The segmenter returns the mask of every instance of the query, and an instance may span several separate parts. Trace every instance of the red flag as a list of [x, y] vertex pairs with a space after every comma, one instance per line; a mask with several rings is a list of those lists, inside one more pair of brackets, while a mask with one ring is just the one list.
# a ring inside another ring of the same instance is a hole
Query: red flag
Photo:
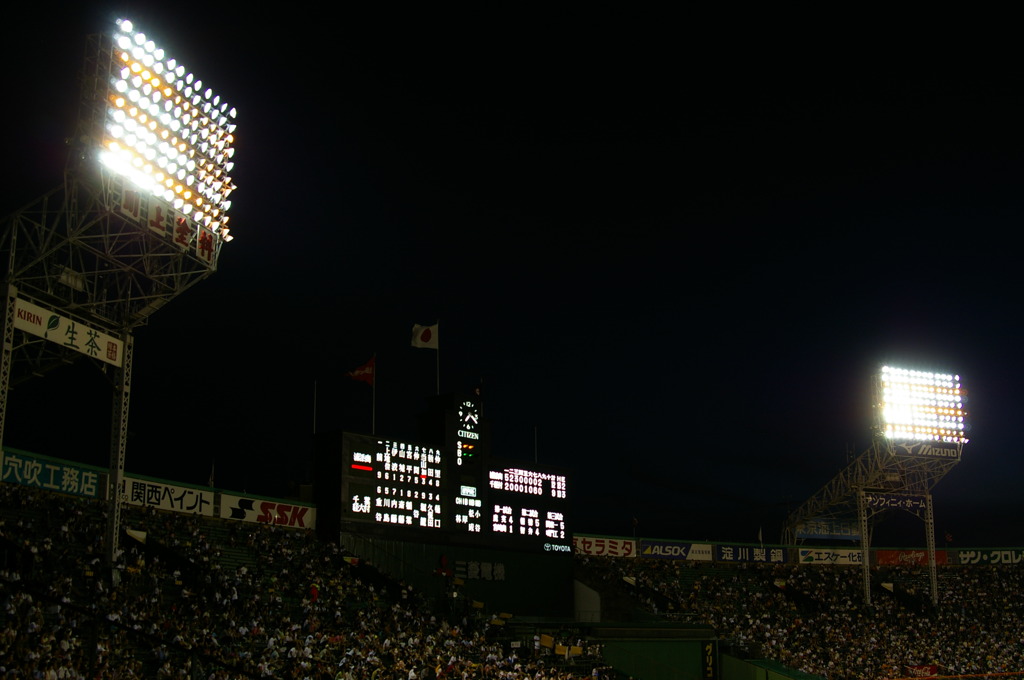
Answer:
[[373, 357], [363, 365], [345, 374], [352, 379], [364, 382], [372, 386], [374, 384], [375, 374], [375, 357]]

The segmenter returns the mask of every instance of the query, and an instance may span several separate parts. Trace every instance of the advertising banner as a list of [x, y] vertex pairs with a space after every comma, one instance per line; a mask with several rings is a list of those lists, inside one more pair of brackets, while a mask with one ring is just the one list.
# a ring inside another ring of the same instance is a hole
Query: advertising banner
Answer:
[[926, 497], [922, 495], [907, 495], [869, 492], [864, 494], [865, 504], [871, 508], [894, 509], [901, 509], [911, 511], [923, 510], [926, 506]]
[[960, 449], [952, 445], [942, 446], [937, 446], [930, 443], [916, 443], [912, 444], [901, 444], [894, 447], [895, 455], [902, 456], [931, 458], [960, 459], [961, 455]]
[[0, 481], [8, 482], [57, 492], [93, 498], [104, 497], [98, 488], [100, 480], [99, 472], [80, 465], [23, 452], [0, 451]]
[[973, 550], [957, 550], [958, 565], [975, 565], [979, 564], [988, 565], [1002, 564], [1004, 565], [1019, 564], [1024, 558], [1024, 550], [1018, 549], [977, 549]]
[[220, 517], [225, 519], [274, 525], [299, 529], [315, 529], [316, 507], [221, 493]]
[[197, 514], [213, 517], [214, 491], [167, 484], [126, 476], [122, 481], [121, 491], [123, 500], [129, 504], [185, 513]]
[[799, 551], [799, 564], [806, 564], [829, 565], [858, 565], [863, 564], [861, 550], [848, 549], [806, 548], [808, 549], [801, 548]]
[[796, 524], [796, 537], [802, 539], [841, 539], [859, 540], [860, 532], [855, 521], [830, 518], [814, 518]]
[[[877, 550], [875, 553], [876, 564], [880, 566], [928, 566], [928, 553], [924, 550]], [[944, 565], [948, 564], [948, 556], [946, 550], [936, 550], [935, 558], [937, 565]]]
[[689, 543], [643, 539], [640, 545], [640, 555], [645, 558], [674, 559], [696, 561], [712, 561], [713, 557], [711, 544]]
[[636, 557], [636, 541], [632, 539], [574, 535], [573, 540], [574, 549], [577, 554], [596, 556], [631, 557]]
[[769, 563], [784, 563], [788, 562], [789, 557], [787, 548], [747, 545], [714, 545], [714, 560], [721, 562], [746, 562]]
[[16, 304], [14, 326], [16, 328], [115, 366], [121, 366], [123, 358], [123, 343], [118, 339], [34, 304], [19, 298], [15, 300]]

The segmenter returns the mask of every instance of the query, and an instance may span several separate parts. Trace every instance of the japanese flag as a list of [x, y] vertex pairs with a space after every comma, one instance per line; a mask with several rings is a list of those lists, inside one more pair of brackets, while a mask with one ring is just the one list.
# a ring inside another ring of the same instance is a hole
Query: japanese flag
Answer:
[[427, 326], [422, 326], [414, 323], [412, 334], [412, 346], [422, 348], [438, 349], [438, 324]]

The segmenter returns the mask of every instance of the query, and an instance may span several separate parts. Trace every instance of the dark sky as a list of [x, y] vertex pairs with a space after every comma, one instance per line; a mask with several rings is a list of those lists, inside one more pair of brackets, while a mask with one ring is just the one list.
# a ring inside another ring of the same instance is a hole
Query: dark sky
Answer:
[[[118, 8], [239, 110], [232, 234], [215, 275], [174, 301], [137, 332], [127, 469], [182, 481], [204, 483], [215, 459], [218, 486], [274, 494], [308, 478], [316, 390], [316, 428], [370, 430], [369, 389], [343, 375], [377, 353], [377, 434], [414, 438], [417, 415], [435, 389], [435, 354], [408, 346], [411, 324], [440, 322], [440, 390], [469, 390], [482, 381], [495, 454], [567, 467], [573, 475], [578, 530], [627, 535], [636, 516], [640, 535], [738, 540], [775, 537], [785, 514], [820, 488], [870, 442], [870, 376], [883, 363], [962, 374], [974, 427], [962, 461], [935, 489], [937, 527], [961, 545], [1024, 545], [1017, 426], [1022, 409], [1020, 225], [1024, 106], [1017, 64], [929, 34], [743, 31], [726, 21], [693, 16], [468, 14], [379, 15], [243, 14], [212, 9], [217, 29], [144, 2]], [[27, 22], [1, 40], [7, 81], [4, 213], [14, 210], [61, 182], [86, 34], [109, 30], [116, 14], [81, 7], [46, 22]], [[93, 366], [82, 363], [12, 392], [5, 445], [105, 465], [109, 443], [109, 387]]]

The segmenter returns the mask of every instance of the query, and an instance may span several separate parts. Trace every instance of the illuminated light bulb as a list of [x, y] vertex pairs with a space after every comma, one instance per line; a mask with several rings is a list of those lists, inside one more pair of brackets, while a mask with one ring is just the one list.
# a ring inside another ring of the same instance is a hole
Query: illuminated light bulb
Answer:
[[123, 97], [117, 97], [114, 101], [115, 106], [119, 108], [123, 108], [126, 102], [125, 98]]
[[143, 54], [141, 58], [144, 65], [151, 67], [154, 65], [155, 61], [151, 54]]
[[117, 45], [120, 49], [124, 50], [128, 50], [132, 44], [130, 38], [127, 36], [119, 36], [117, 39]]
[[198, 92], [203, 89], [202, 88], [202, 82], [200, 79], [196, 79], [194, 86], [194, 89]]
[[212, 89], [211, 88], [207, 88], [204, 93], [204, 98], [206, 99], [210, 99], [213, 95]]
[[232, 118], [236, 118], [236, 108], [232, 107], [229, 112], [229, 116]]
[[153, 69], [156, 74], [162, 74], [164, 70], [164, 64], [159, 61], [151, 65]]
[[190, 72], [184, 78], [186, 84], [190, 85], [192, 84], [194, 79], [194, 75]]

